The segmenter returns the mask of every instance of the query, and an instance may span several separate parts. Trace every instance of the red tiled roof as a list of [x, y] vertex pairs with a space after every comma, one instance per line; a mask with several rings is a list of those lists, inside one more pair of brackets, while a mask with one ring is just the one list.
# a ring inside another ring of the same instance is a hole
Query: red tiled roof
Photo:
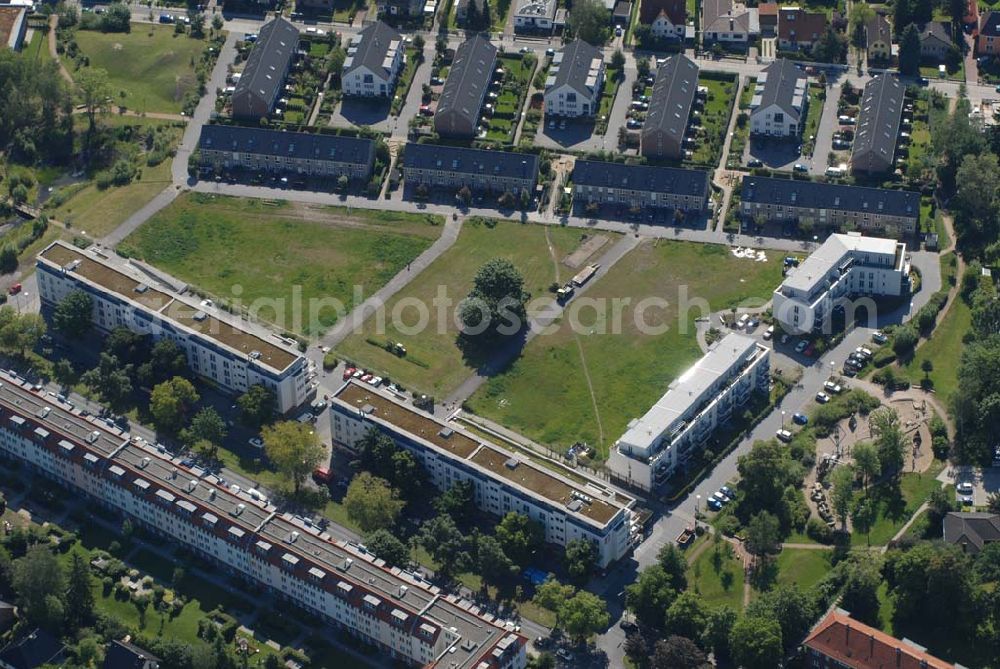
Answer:
[[640, 8], [640, 24], [651, 24], [661, 13], [665, 13], [670, 21], [674, 25], [685, 25], [687, 16], [685, 0], [642, 0]]
[[941, 660], [911, 645], [851, 618], [843, 611], [835, 610], [816, 626], [805, 642], [805, 646], [852, 669], [955, 669], [955, 665]]
[[779, 7], [778, 3], [774, 2], [768, 2], [764, 3], [760, 3], [758, 6], [758, 10], [759, 16], [771, 16], [769, 15], [777, 16], [778, 11]]

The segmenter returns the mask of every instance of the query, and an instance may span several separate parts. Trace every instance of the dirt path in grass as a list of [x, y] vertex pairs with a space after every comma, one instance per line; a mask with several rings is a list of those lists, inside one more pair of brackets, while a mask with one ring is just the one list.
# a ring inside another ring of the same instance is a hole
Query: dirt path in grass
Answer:
[[[598, 436], [600, 445], [603, 446], [604, 442], [604, 434], [602, 421], [584, 351], [580, 339], [579, 334], [574, 331], [574, 340], [576, 344], [591, 400], [598, 429]], [[555, 249], [551, 241], [549, 231], [549, 227], [545, 225], [545, 238], [548, 250], [553, 263], [555, 279], [555, 281], [561, 285], [560, 270], [560, 262]]]

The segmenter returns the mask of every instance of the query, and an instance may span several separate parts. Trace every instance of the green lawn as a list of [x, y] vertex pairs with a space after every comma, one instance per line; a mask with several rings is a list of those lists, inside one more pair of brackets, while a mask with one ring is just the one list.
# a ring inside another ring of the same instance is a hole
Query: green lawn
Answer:
[[823, 109], [823, 101], [821, 97], [824, 89], [822, 85], [812, 82], [809, 86], [809, 92], [806, 122], [803, 133], [803, 153], [806, 155], [812, 155], [816, 135], [817, 135]]
[[498, 63], [504, 70], [505, 74], [501, 90], [496, 102], [493, 114], [486, 129], [486, 141], [509, 144], [513, 143], [515, 131], [520, 117], [527, 91], [530, 85], [536, 61], [532, 60], [527, 61], [519, 54], [499, 56]]
[[957, 297], [942, 320], [938, 323], [929, 340], [923, 343], [909, 362], [902, 366], [902, 371], [912, 384], [919, 385], [926, 374], [921, 369], [924, 360], [930, 360], [934, 367], [928, 375], [938, 396], [947, 404], [958, 388], [957, 374], [963, 346], [963, 338], [971, 329], [971, 310], [969, 304], [959, 297]]
[[697, 594], [702, 604], [709, 608], [727, 605], [740, 612], [743, 607], [744, 572], [742, 564], [736, 557], [732, 548], [728, 543], [722, 542], [716, 546], [709, 546], [689, 567], [687, 576], [689, 589]]
[[[891, 493], [891, 489], [887, 483], [870, 490], [869, 494], [874, 496], [878, 504], [879, 516], [870, 533], [870, 546], [881, 546], [887, 544], [928, 497], [932, 491], [941, 485], [935, 478], [943, 466], [936, 461], [927, 472], [921, 474], [909, 472], [902, 475], [900, 484], [901, 498]], [[852, 546], [868, 546], [868, 540], [865, 535], [855, 531], [850, 538]]]
[[609, 67], [606, 71], [605, 81], [599, 103], [599, 107], [597, 113], [597, 126], [595, 129], [595, 134], [603, 134], [607, 131], [609, 118], [617, 92], [621, 82], [620, 71]]
[[[107, 33], [79, 30], [76, 34], [76, 40], [82, 53], [89, 57], [90, 67], [107, 69], [116, 104], [123, 103], [129, 108], [137, 111], [179, 113], [186, 93], [197, 88], [195, 66], [207, 44], [206, 40], [194, 39], [185, 35], [175, 35], [173, 27], [135, 24], [131, 33]], [[74, 65], [67, 60], [65, 64], [72, 74]], [[126, 94], [123, 100], [120, 95], [123, 90]]]
[[[75, 231], [93, 238], [99, 238], [105, 236], [126, 220], [172, 183], [171, 169], [172, 157], [168, 157], [157, 165], [150, 167], [146, 165], [144, 155], [136, 158], [142, 177], [125, 186], [111, 187], [101, 191], [93, 182], [80, 188], [72, 187], [74, 194], [58, 207], [50, 212], [50, 216], [69, 225]], [[124, 116], [136, 124], [165, 125], [169, 123], [148, 119], [143, 120]], [[181, 126], [171, 130], [174, 148], [179, 142], [183, 131]], [[108, 117], [116, 120], [124, 117]]]
[[699, 132], [697, 144], [690, 161], [685, 161], [698, 165], [714, 166], [718, 164], [730, 120], [736, 88], [736, 80], [723, 80], [701, 73], [697, 84], [708, 88], [708, 94], [701, 118], [703, 131]]
[[[457, 330], [452, 317], [454, 307], [468, 294], [476, 271], [488, 260], [497, 257], [509, 259], [524, 275], [526, 289], [535, 297], [545, 295], [556, 276], [546, 239], [550, 242], [558, 258], [562, 259], [577, 247], [582, 233], [578, 230], [504, 222], [486, 224], [476, 218], [466, 222], [456, 243], [387, 304], [388, 314], [402, 301], [431, 305], [441, 287], [452, 305], [441, 322], [435, 315], [429, 326], [417, 333], [409, 334], [400, 331], [417, 317], [414, 312], [402, 312], [403, 328], [393, 326], [392, 319], [387, 319], [385, 333], [378, 332], [375, 319], [367, 320], [361, 332], [352, 334], [337, 349], [340, 356], [377, 370], [408, 388], [441, 398], [452, 391], [474, 371], [474, 361], [464, 359], [456, 343]], [[407, 350], [406, 357], [398, 357], [382, 348], [387, 340], [403, 343]], [[561, 265], [561, 280], [568, 280], [573, 272]]]
[[793, 549], [785, 548], [779, 554], [776, 561], [778, 569], [777, 584], [794, 585], [803, 590], [809, 589], [821, 580], [831, 568], [831, 561], [832, 551], [823, 550]]
[[[920, 75], [931, 80], [940, 79], [939, 65], [934, 64], [930, 65], [920, 65]], [[946, 79], [964, 82], [965, 80], [964, 61], [959, 61], [958, 67], [952, 69], [948, 69]]]
[[[586, 295], [588, 303], [595, 299], [606, 306], [607, 325], [602, 329], [591, 308], [578, 307], [580, 328], [572, 328], [565, 317], [551, 333], [535, 338], [512, 367], [492, 378], [467, 403], [473, 411], [561, 451], [579, 440], [596, 446], [599, 457], [606, 457], [610, 445], [620, 436], [629, 421], [643, 414], [667, 389], [670, 383], [702, 355], [695, 338], [694, 318], [703, 315], [695, 301], [715, 312], [754, 297], [755, 304], [763, 304], [780, 280], [780, 262], [756, 263], [733, 257], [725, 246], [659, 240], [644, 242], [617, 263]], [[667, 307], [646, 308], [640, 315], [649, 326], [665, 326], [666, 332], [644, 335], [636, 324], [636, 306], [645, 298], [662, 298], [668, 301]], [[614, 319], [615, 308], [621, 311], [621, 319]], [[685, 309], [685, 299], [693, 307]]]
[[38, 63], [44, 63], [52, 61], [48, 46], [48, 37], [47, 30], [35, 29], [31, 41], [22, 48], [22, 53], [26, 56], [34, 58]]
[[244, 307], [260, 306], [258, 317], [289, 330], [316, 335], [337, 321], [335, 300], [350, 310], [360, 298], [370, 296], [429, 246], [441, 233], [440, 217], [375, 210], [350, 210], [340, 207], [307, 206], [278, 201], [257, 200], [187, 193], [158, 213], [124, 241], [119, 250], [141, 258], [231, 304], [236, 297]]

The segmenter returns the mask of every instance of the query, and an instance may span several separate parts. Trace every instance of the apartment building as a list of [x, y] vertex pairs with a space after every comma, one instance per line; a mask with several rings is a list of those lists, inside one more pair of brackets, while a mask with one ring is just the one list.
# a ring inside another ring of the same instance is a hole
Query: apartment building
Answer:
[[255, 491], [242, 490], [199, 468], [190, 468], [145, 442], [81, 415], [77, 410], [30, 388], [31, 384], [6, 372], [0, 372], [0, 457], [20, 462], [34, 471], [62, 485], [83, 503], [99, 503], [167, 541], [179, 544], [228, 573], [260, 587], [316, 616], [316, 622], [339, 628], [378, 647], [381, 655], [414, 666], [445, 669], [524, 669], [526, 639], [504, 627], [503, 622], [481, 616], [469, 602], [443, 592], [404, 569], [388, 568], [362, 546], [334, 541], [311, 522], [281, 511]]
[[758, 135], [785, 137], [797, 137], [802, 129], [807, 111], [807, 79], [803, 71], [788, 59], [780, 58], [769, 65], [758, 75], [750, 107], [751, 134]]
[[593, 117], [598, 110], [601, 92], [604, 83], [605, 67], [601, 51], [583, 40], [576, 39], [554, 55], [544, 90], [544, 104], [545, 114], [563, 117]]
[[546, 542], [562, 546], [576, 539], [592, 540], [598, 548], [599, 564], [603, 567], [627, 555], [634, 534], [631, 527], [633, 499], [594, 482], [583, 485], [552, 469], [539, 466], [454, 425], [405, 404], [391, 394], [351, 380], [332, 397], [330, 416], [334, 443], [351, 449], [373, 428], [391, 438], [398, 447], [408, 450], [422, 464], [434, 486], [440, 490], [446, 490], [459, 481], [473, 483], [475, 502], [479, 509], [498, 516], [511, 512], [523, 513], [544, 527]]
[[786, 332], [795, 334], [811, 332], [824, 324], [840, 301], [860, 297], [899, 297], [909, 289], [909, 263], [906, 258], [906, 244], [890, 239], [862, 236], [858, 233], [833, 234], [799, 266], [790, 270], [782, 283], [773, 293], [772, 310], [775, 319]]
[[746, 219], [800, 223], [804, 222], [819, 228], [847, 231], [855, 230], [899, 238], [916, 233], [919, 216], [919, 193], [908, 191], [883, 189], [780, 178], [754, 177], [747, 176], [743, 178], [741, 194], [741, 212]]
[[798, 7], [782, 7], [779, 11], [777, 29], [778, 43], [779, 49], [795, 51], [809, 51], [821, 37], [827, 29], [827, 21], [826, 14], [822, 12], [808, 12]]
[[692, 60], [682, 54], [675, 54], [669, 58], [657, 69], [648, 112], [641, 134], [640, 144], [642, 155], [654, 158], [682, 159], [684, 150], [684, 141], [688, 127], [690, 114], [697, 94], [699, 68]]
[[533, 193], [538, 173], [538, 156], [534, 154], [500, 151], [494, 151], [409, 142], [406, 146], [402, 164], [404, 177], [409, 187], [448, 188], [456, 191], [466, 186], [474, 192], [501, 193], [508, 191], [517, 196], [525, 189], [529, 194]]
[[616, 205], [643, 208], [671, 209], [686, 212], [703, 212], [707, 206], [709, 187], [709, 173], [703, 170], [603, 162], [577, 159], [573, 173], [574, 202], [580, 204]]
[[975, 44], [975, 52], [978, 57], [995, 57], [1000, 55], [1000, 11], [995, 11], [991, 10], [983, 13], [979, 20], [979, 28]]
[[867, 57], [871, 61], [886, 61], [891, 58], [892, 36], [892, 30], [891, 25], [884, 14], [878, 12], [874, 12], [871, 19], [865, 24], [865, 37]]
[[262, 26], [231, 99], [233, 118], [255, 122], [270, 115], [274, 110], [294, 58], [299, 39], [299, 31], [293, 24], [283, 18], [279, 17]]
[[759, 15], [755, 12], [743, 5], [737, 5], [731, 0], [704, 0], [701, 6], [701, 27], [703, 44], [707, 46], [715, 42], [740, 47], [746, 47], [751, 39], [760, 34]]
[[718, 426], [726, 423], [732, 415], [748, 402], [755, 391], [768, 392], [770, 373], [770, 349], [750, 337], [730, 333], [717, 343], [698, 361], [673, 382], [665, 394], [640, 418], [634, 418], [612, 449], [607, 464], [613, 479], [631, 487], [649, 491], [659, 488], [703, 446]]
[[434, 116], [434, 129], [442, 137], [471, 139], [476, 135], [481, 109], [492, 79], [498, 50], [489, 40], [478, 34], [461, 44], [457, 49]]
[[872, 174], [889, 172], [893, 168], [895, 153], [899, 138], [905, 94], [905, 88], [894, 75], [882, 74], [875, 77], [866, 84], [860, 103], [860, 110], [850, 163], [852, 171]]
[[929, 654], [925, 648], [908, 639], [900, 640], [850, 617], [847, 611], [837, 608], [827, 614], [813, 629], [804, 642], [804, 647], [807, 657], [806, 666], [816, 669], [840, 669], [847, 667], [854, 669], [963, 669], [960, 665], [949, 663]]
[[375, 143], [373, 139], [311, 133], [278, 131], [264, 128], [215, 125], [204, 125], [199, 140], [199, 164], [202, 169], [218, 173], [236, 169], [326, 177], [346, 176], [350, 178], [367, 181], [371, 175], [375, 157]]
[[404, 49], [402, 35], [381, 21], [366, 26], [352, 39], [347, 49], [347, 56], [343, 64], [341, 81], [344, 95], [359, 97], [380, 97], [391, 98], [400, 72], [404, 63]]
[[260, 384], [274, 391], [278, 410], [284, 414], [305, 402], [311, 390], [307, 377], [308, 367], [306, 358], [294, 348], [294, 343], [262, 329], [258, 331], [249, 324], [204, 303], [199, 303], [166, 288], [152, 286], [150, 277], [104, 255], [101, 250], [82, 250], [61, 241], [55, 241], [38, 254], [36, 264], [39, 293], [44, 308], [54, 308], [66, 295], [75, 290], [82, 290], [93, 299], [93, 323], [98, 330], [107, 333], [119, 326], [158, 339], [172, 339], [184, 352], [192, 371], [225, 391], [234, 394], [244, 393], [251, 385]]
[[557, 0], [519, 0], [514, 15], [514, 32], [532, 32], [551, 33], [555, 26], [558, 4]]

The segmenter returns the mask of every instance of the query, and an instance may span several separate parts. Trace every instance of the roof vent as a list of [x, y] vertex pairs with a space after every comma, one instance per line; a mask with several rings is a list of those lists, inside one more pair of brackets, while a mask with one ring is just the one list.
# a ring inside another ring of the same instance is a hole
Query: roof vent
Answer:
[[151, 460], [149, 457], [144, 457], [138, 464], [139, 469], [144, 469], [150, 464]]
[[295, 531], [293, 531], [289, 534], [288, 541], [290, 543], [295, 543], [299, 537], [299, 532]]

